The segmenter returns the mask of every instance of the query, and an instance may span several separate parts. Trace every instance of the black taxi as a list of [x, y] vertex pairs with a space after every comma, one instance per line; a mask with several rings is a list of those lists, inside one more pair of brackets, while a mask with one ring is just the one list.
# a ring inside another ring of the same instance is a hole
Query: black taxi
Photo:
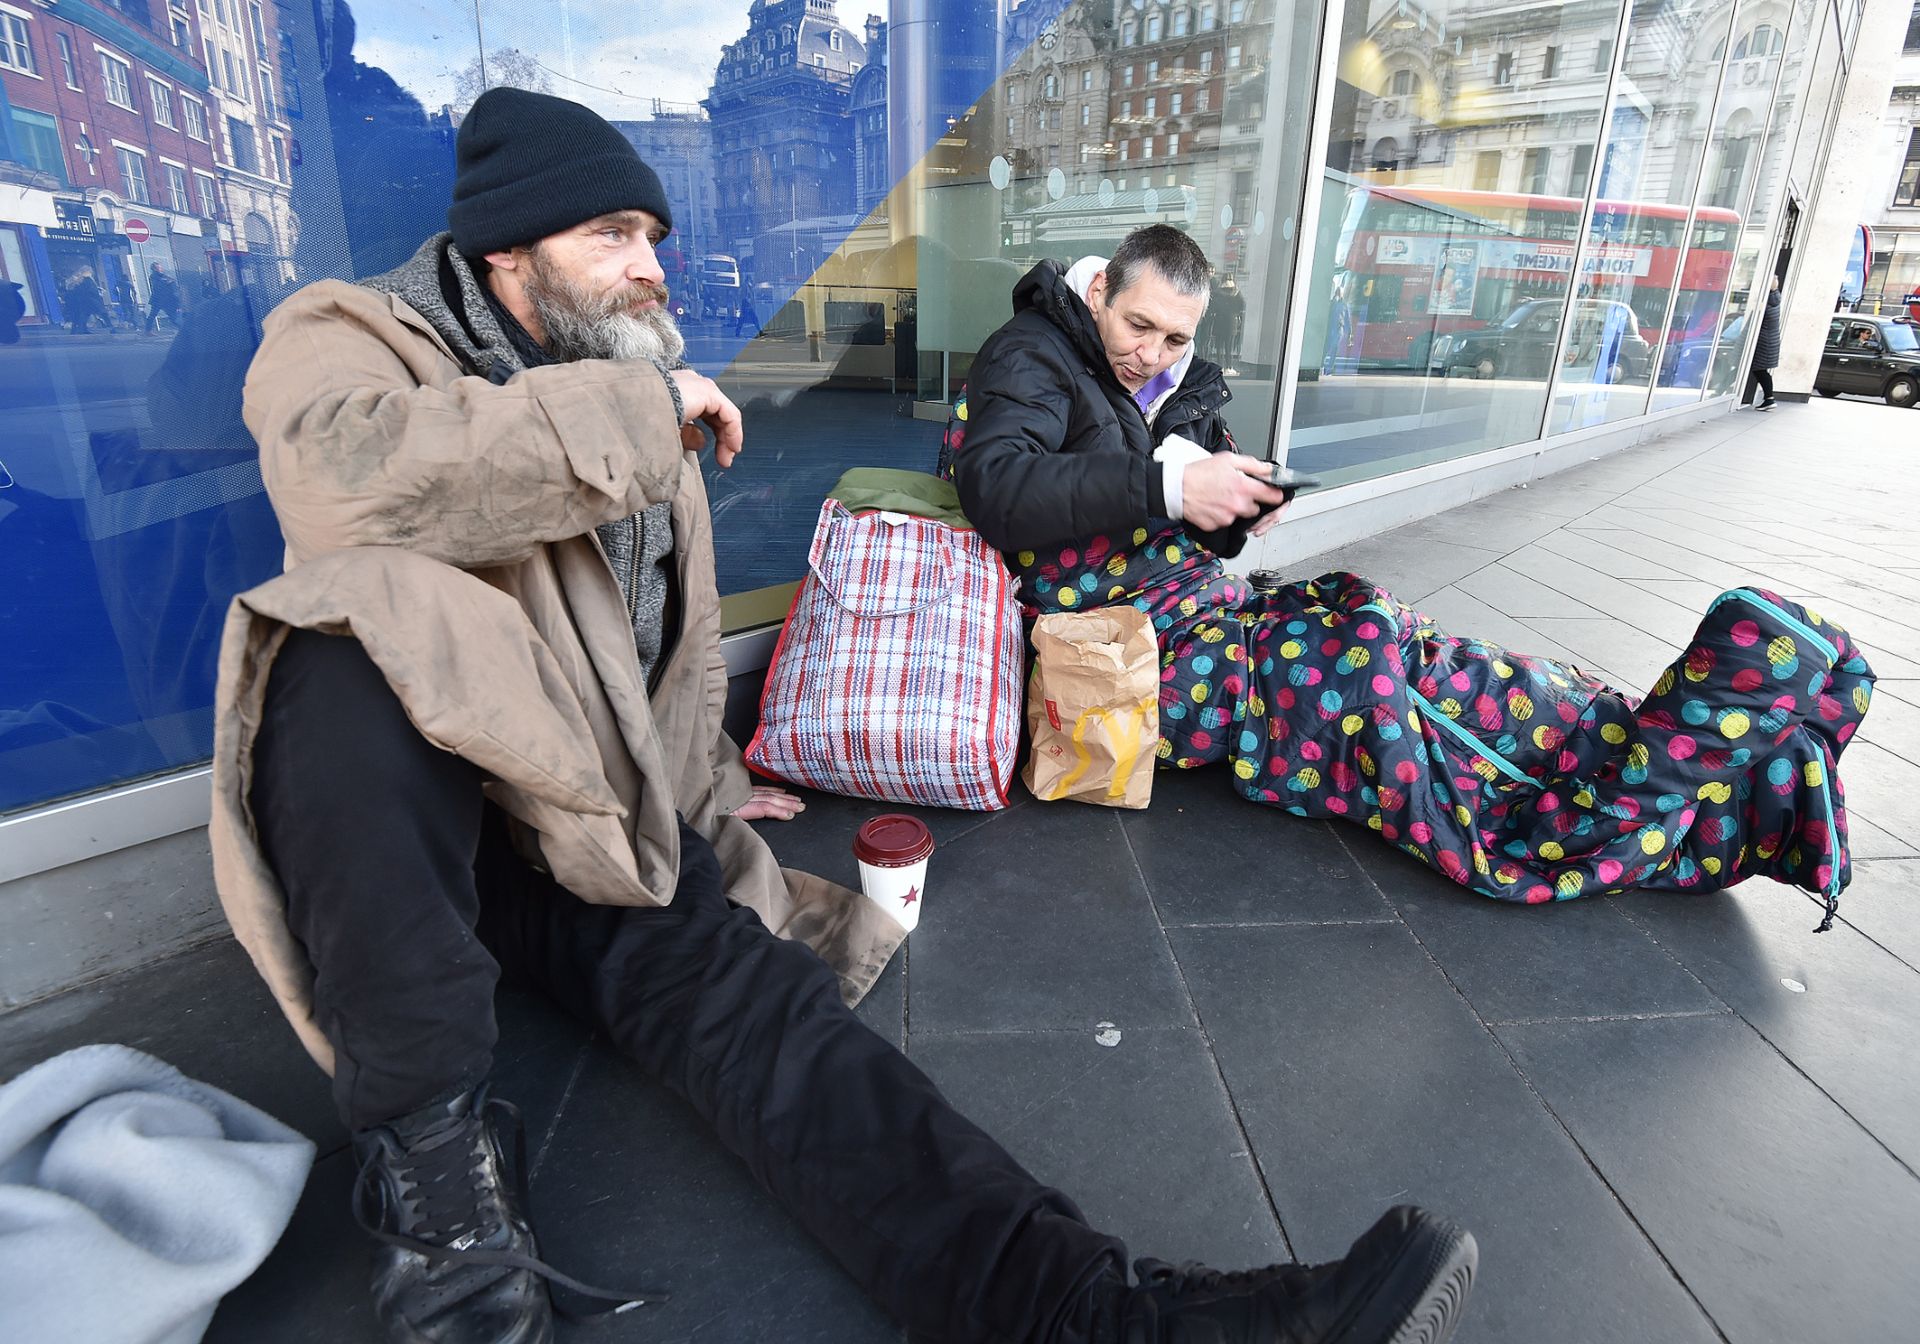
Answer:
[[1910, 407], [1920, 403], [1920, 333], [1912, 323], [1888, 317], [1843, 313], [1832, 319], [1814, 390], [1828, 397], [1850, 394], [1883, 398], [1889, 405]]

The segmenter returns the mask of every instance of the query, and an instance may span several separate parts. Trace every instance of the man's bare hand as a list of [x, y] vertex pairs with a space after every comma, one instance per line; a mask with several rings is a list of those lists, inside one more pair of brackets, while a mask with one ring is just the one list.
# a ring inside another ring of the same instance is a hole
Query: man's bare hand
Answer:
[[1203, 531], [1223, 529], [1240, 519], [1254, 517], [1267, 510], [1276, 509], [1287, 502], [1286, 492], [1268, 483], [1269, 462], [1238, 453], [1216, 453], [1186, 466], [1182, 476], [1182, 510], [1185, 520]]
[[741, 416], [737, 407], [721, 390], [716, 383], [691, 369], [678, 369], [669, 373], [680, 393], [686, 426], [691, 428], [697, 422], [705, 424], [714, 435], [716, 463], [723, 469], [730, 467], [743, 447], [743, 432]]
[[792, 820], [797, 813], [805, 810], [805, 803], [797, 796], [780, 788], [769, 786], [755, 786], [751, 798], [734, 812], [734, 816], [744, 820], [770, 819]]

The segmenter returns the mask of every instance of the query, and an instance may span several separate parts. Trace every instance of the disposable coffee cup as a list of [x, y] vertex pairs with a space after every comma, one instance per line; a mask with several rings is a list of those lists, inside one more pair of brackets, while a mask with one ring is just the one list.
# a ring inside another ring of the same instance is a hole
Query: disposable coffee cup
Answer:
[[854, 842], [854, 853], [860, 869], [863, 893], [910, 933], [917, 925], [924, 894], [928, 864], [935, 845], [929, 829], [919, 819], [903, 814], [885, 814], [872, 818], [860, 827]]

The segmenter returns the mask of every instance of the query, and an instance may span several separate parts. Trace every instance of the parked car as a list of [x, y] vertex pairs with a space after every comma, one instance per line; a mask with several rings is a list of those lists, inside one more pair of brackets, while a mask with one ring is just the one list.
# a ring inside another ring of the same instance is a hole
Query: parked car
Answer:
[[[1561, 301], [1541, 299], [1520, 304], [1496, 326], [1442, 336], [1435, 341], [1431, 364], [1445, 376], [1462, 370], [1483, 379], [1505, 377], [1549, 377], [1560, 343]], [[1644, 379], [1651, 361], [1651, 348], [1640, 334], [1633, 310], [1622, 302], [1581, 299], [1574, 304], [1564, 358], [1564, 375], [1583, 381], [1615, 383]]]
[[[1709, 365], [1715, 346], [1715, 332], [1711, 328], [1691, 335], [1669, 337], [1662, 360], [1661, 387], [1700, 388], [1707, 379]], [[1726, 318], [1718, 335], [1723, 359], [1728, 350], [1738, 352], [1746, 334], [1746, 314], [1742, 312]]]
[[703, 317], [732, 318], [739, 310], [742, 294], [742, 278], [735, 257], [721, 254], [713, 254], [701, 258], [698, 273], [701, 313]]
[[1895, 318], [1843, 313], [1832, 320], [1814, 389], [1826, 397], [1848, 394], [1881, 397], [1888, 405], [1910, 407], [1920, 401], [1920, 343], [1914, 326]]

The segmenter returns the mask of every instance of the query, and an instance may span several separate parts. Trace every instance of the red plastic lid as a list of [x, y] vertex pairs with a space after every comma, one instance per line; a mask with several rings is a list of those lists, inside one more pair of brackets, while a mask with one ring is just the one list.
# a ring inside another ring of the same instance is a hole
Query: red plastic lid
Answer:
[[902, 867], [925, 860], [933, 852], [934, 842], [928, 827], [917, 818], [904, 814], [884, 814], [871, 819], [860, 827], [853, 845], [856, 860], [879, 867]]

